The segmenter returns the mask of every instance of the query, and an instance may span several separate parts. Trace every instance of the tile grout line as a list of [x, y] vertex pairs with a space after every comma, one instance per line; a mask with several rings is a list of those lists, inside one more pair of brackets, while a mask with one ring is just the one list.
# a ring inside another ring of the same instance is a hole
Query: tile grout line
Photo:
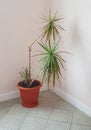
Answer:
[[[51, 117], [52, 111], [51, 112], [51, 113], [47, 120], [45, 127], [46, 125], [47, 125], [50, 117]], [[46, 130], [46, 127], [45, 128], [42, 130]], [[52, 109], [53, 111], [53, 108]]]
[[74, 113], [73, 111], [72, 119], [70, 125], [70, 126], [69, 130], [71, 130], [73, 122], [72, 121], [73, 121]]
[[[12, 107], [15, 107], [13, 106], [18, 105], [18, 103], [15, 103], [5, 115], [4, 117], [11, 111]], [[17, 127], [17, 130], [21, 130], [21, 127]], [[26, 117], [23, 121], [24, 123], [28, 115], [26, 115]], [[13, 127], [9, 127], [10, 130], [11, 129], [13, 129]], [[5, 127], [3, 125], [3, 128], [8, 128], [8, 127]]]
[[84, 126], [91, 126], [91, 125], [87, 124], [83, 124], [74, 122], [71, 123], [74, 124], [81, 126], [83, 125]]
[[2, 121], [11, 110], [12, 108], [15, 104], [13, 105], [12, 106], [12, 107], [11, 106], [7, 112], [6, 112], [4, 116], [0, 121], [1, 124]]

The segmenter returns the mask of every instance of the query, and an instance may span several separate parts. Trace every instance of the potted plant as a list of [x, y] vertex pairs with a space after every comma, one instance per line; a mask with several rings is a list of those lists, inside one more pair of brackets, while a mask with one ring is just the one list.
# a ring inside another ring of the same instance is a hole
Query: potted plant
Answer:
[[20, 75], [22, 79], [22, 81], [20, 81], [17, 85], [17, 86], [20, 91], [20, 92], [22, 103], [21, 102], [22, 106], [23, 106], [27, 108], [31, 108], [37, 106], [38, 104], [38, 99], [39, 95], [40, 87], [42, 87], [42, 83], [39, 81], [31, 78], [31, 50], [32, 46], [35, 42], [34, 41], [31, 45], [31, 46], [28, 47], [29, 53], [29, 66], [25, 68], [22, 69], [24, 70], [20, 72]]
[[34, 107], [38, 105], [38, 99], [40, 88], [42, 85], [42, 83], [40, 81], [36, 80], [31, 77], [31, 52], [33, 44], [36, 42], [42, 47], [43, 51], [39, 54], [37, 56], [39, 55], [41, 58], [40, 57], [41, 65], [41, 70], [42, 82], [44, 82], [44, 81], [48, 83], [48, 87], [51, 83], [54, 87], [55, 86], [56, 80], [60, 80], [60, 76], [62, 76], [61, 69], [65, 70], [65, 60], [61, 57], [60, 53], [64, 52], [62, 51], [57, 51], [57, 48], [61, 38], [60, 33], [61, 30], [64, 30], [57, 22], [61, 20], [62, 18], [57, 17], [57, 13], [55, 13], [52, 17], [51, 11], [50, 11], [48, 16], [44, 16], [43, 18], [44, 22], [41, 35], [30, 45], [28, 49], [29, 51], [29, 66], [25, 68], [23, 68], [23, 70], [20, 74], [22, 78], [22, 81], [19, 82], [17, 86], [19, 88], [22, 101], [22, 105], [26, 107]]

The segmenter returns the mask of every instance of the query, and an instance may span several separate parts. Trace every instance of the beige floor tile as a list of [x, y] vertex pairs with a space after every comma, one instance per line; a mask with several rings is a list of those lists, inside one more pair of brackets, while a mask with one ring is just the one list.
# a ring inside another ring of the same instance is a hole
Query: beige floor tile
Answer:
[[43, 105], [47, 103], [49, 103], [51, 105], [57, 102], [58, 98], [57, 100], [54, 100], [48, 97], [48, 98], [42, 96], [38, 98], [40, 99], [38, 100], [40, 105], [43, 104]]
[[11, 107], [7, 107], [7, 108], [0, 109], [0, 119], [1, 121], [8, 112], [9, 112], [10, 108]]
[[69, 111], [62, 110], [54, 109], [49, 119], [50, 120], [54, 120], [64, 122], [71, 122], [72, 120], [73, 112]]
[[20, 99], [18, 97], [17, 99], [7, 100], [9, 101], [0, 102], [0, 120], [4, 118], [4, 116], [8, 113], [11, 108], [12, 106], [13, 108], [13, 105], [17, 104], [15, 103], [20, 103]]
[[45, 126], [46, 128], [47, 120], [38, 118], [34, 118], [30, 117], [32, 118], [28, 117], [24, 122], [21, 128], [19, 129], [22, 130], [44, 130]]
[[78, 110], [76, 110], [73, 117], [73, 122], [76, 123], [82, 124], [91, 125], [91, 117], [89, 117], [85, 114], [82, 112]]
[[65, 123], [59, 122], [49, 121], [47, 124], [46, 128], [43, 130], [69, 130], [70, 128], [70, 123]]
[[15, 98], [17, 99], [13, 99], [2, 102], [0, 102], [0, 109], [3, 109], [8, 107], [12, 107], [14, 104], [19, 103], [20, 103], [21, 99], [20, 101], [20, 98]]
[[60, 99], [60, 97], [56, 95], [56, 94], [49, 90], [48, 90], [44, 92], [42, 92], [40, 93], [40, 97], [45, 97], [49, 99], [50, 100], [55, 101], [59, 99]]
[[45, 105], [43, 106], [39, 106], [35, 108], [32, 109], [31, 114], [32, 117], [45, 118], [47, 118], [48, 119], [52, 112], [52, 108], [49, 106], [48, 105], [50, 104], [46, 104], [46, 107]]
[[16, 128], [12, 128], [0, 127], [0, 130], [20, 130]]
[[53, 107], [59, 109], [68, 110], [73, 112], [77, 109], [76, 108], [64, 100], [60, 98], [60, 99], [56, 101]]
[[91, 130], [91, 126], [83, 125], [73, 124], [71, 128], [71, 130]]
[[16, 103], [4, 117], [0, 122], [0, 127], [12, 128], [12, 129], [16, 128], [17, 129], [21, 126], [23, 122], [28, 115], [30, 111], [29, 109], [26, 109], [21, 106], [22, 105], [17, 104]]

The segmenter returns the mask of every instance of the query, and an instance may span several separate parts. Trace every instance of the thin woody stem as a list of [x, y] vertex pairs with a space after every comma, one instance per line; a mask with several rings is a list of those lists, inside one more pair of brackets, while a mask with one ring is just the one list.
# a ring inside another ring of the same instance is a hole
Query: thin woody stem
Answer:
[[30, 84], [31, 76], [31, 49], [32, 48], [28, 47], [29, 51], [29, 82]]
[[29, 51], [29, 83], [30, 83], [32, 78], [31, 77], [31, 53], [33, 44], [42, 36], [40, 35], [35, 39], [37, 40], [33, 40], [35, 41], [28, 47]]
[[32, 44], [28, 47], [32, 49], [33, 44], [36, 42], [37, 42], [37, 41], [41, 36], [40, 34], [32, 43]]

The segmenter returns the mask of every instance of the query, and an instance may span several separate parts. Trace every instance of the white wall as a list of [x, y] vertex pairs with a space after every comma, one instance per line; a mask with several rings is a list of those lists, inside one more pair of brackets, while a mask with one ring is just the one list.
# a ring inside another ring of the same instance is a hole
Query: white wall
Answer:
[[[18, 73], [22, 67], [22, 66], [26, 66], [28, 63], [28, 47], [29, 43], [33, 42], [38, 35], [39, 33], [40, 28], [39, 28], [41, 24], [40, 20], [43, 13], [47, 12], [50, 8], [50, 1], [48, 0], [3, 0], [1, 1], [0, 2], [0, 94], [12, 91], [16, 89], [16, 85], [19, 80], [19, 73]], [[35, 70], [34, 68], [38, 67], [33, 62], [33, 70]], [[32, 51], [37, 50], [37, 45], [34, 50]]]
[[89, 0], [52, 0], [52, 7], [53, 11], [60, 9], [59, 10], [59, 14], [64, 17], [64, 19], [61, 24], [65, 29], [66, 30], [64, 33], [62, 46], [62, 50], [64, 50], [72, 53], [72, 55], [65, 56], [67, 63], [67, 65], [68, 71], [64, 73], [65, 79], [62, 83], [61, 88], [64, 91], [68, 94], [72, 96], [80, 101], [89, 107], [91, 107], [91, 1]]

